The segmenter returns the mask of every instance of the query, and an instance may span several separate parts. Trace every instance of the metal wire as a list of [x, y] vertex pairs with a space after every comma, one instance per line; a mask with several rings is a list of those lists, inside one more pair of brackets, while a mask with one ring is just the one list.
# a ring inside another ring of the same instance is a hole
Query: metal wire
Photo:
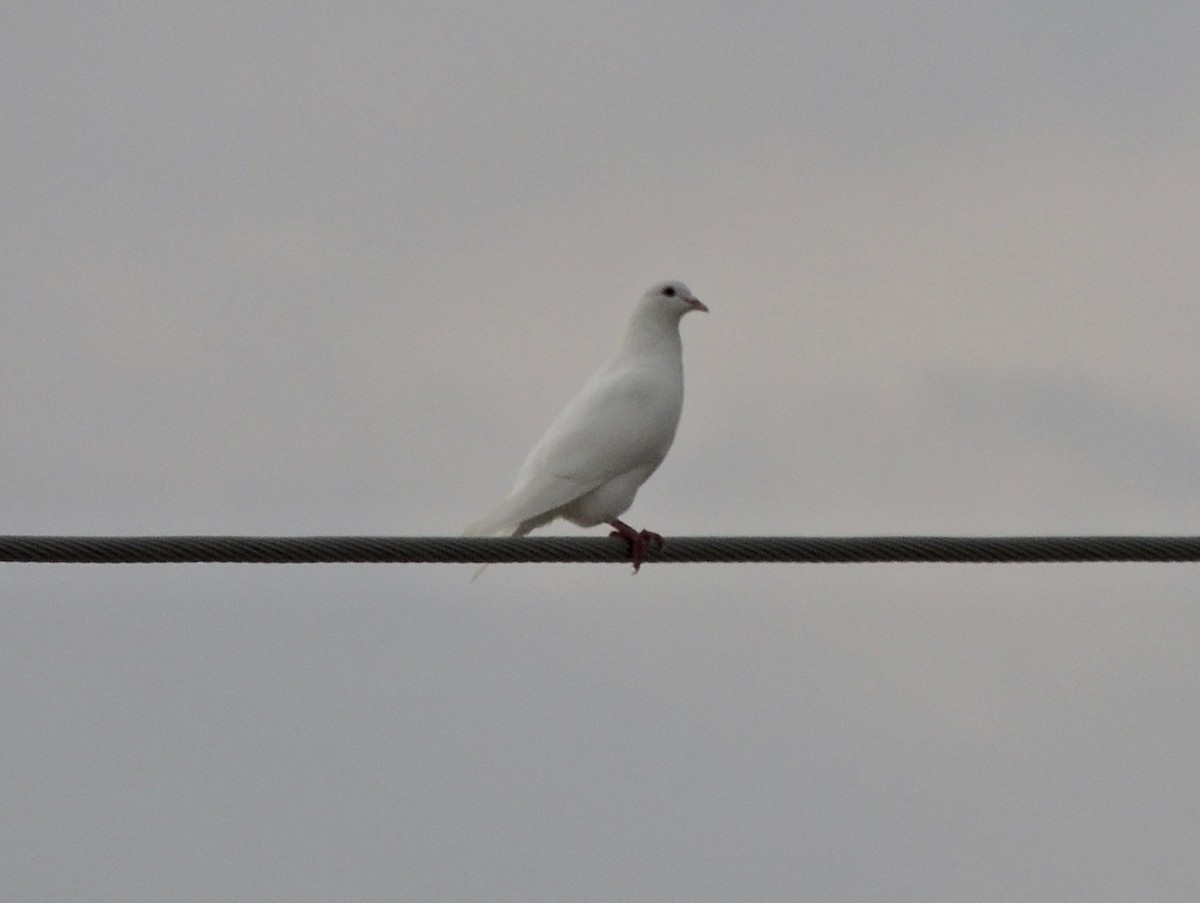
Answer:
[[[199, 536], [0, 536], [0, 561], [54, 563], [355, 563], [472, 563], [627, 562], [627, 545], [620, 539], [597, 537], [532, 537], [514, 538], [322, 536], [306, 537]], [[748, 537], [672, 537], [663, 550], [649, 549], [647, 563], [851, 563], [896, 562], [1020, 563], [1073, 562], [1200, 562], [1200, 536], [948, 537], [931, 536], [815, 537], [752, 536]]]

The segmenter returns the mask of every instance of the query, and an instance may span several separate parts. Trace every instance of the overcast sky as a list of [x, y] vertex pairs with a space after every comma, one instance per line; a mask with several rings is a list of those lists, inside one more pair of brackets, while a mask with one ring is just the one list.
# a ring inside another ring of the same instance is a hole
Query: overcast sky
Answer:
[[[529, 446], [610, 348], [640, 292], [658, 279], [682, 278], [712, 311], [683, 321], [688, 400], [674, 449], [625, 519], [666, 534], [1200, 533], [1200, 4], [1168, 2], [921, 3], [532, 3], [14, 2], [0, 16], [0, 533], [454, 534], [502, 496]], [[0, 565], [0, 898], [15, 900], [1194, 900], [1200, 896], [1200, 571], [1191, 566], [653, 566], [495, 566], [473, 584], [470, 566], [50, 566]]]

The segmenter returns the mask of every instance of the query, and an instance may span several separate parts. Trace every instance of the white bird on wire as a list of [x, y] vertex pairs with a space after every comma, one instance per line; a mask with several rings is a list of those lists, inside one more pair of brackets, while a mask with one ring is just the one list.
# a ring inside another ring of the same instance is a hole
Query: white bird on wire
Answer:
[[682, 282], [668, 281], [649, 288], [635, 308], [616, 352], [590, 379], [529, 452], [507, 497], [481, 518], [467, 527], [464, 535], [523, 535], [560, 517], [587, 528], [606, 522], [627, 543], [635, 574], [643, 562], [650, 542], [662, 549], [666, 541], [659, 534], [630, 527], [619, 518], [631, 505], [638, 489], [663, 461], [675, 437], [683, 405], [682, 349], [678, 323], [686, 312], [709, 310]]

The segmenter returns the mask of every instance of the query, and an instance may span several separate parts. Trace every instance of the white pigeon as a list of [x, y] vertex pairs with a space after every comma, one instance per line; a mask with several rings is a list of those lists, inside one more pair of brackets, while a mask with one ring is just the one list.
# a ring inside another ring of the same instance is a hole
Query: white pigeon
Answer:
[[587, 528], [606, 522], [627, 542], [635, 573], [644, 561], [648, 542], [664, 545], [661, 535], [633, 529], [618, 518], [630, 507], [640, 486], [660, 466], [672, 444], [682, 411], [683, 397], [682, 349], [678, 323], [684, 313], [708, 310], [681, 281], [668, 281], [649, 288], [635, 308], [616, 352], [591, 378], [529, 452], [507, 497], [488, 513], [467, 527], [464, 535], [523, 535], [560, 517]]

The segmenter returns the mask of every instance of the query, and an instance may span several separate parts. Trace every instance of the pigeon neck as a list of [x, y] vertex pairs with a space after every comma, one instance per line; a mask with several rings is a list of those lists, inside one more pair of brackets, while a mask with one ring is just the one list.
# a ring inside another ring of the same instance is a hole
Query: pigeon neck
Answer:
[[630, 350], [679, 348], [681, 344], [679, 332], [679, 316], [664, 316], [661, 310], [656, 310], [644, 306], [637, 308], [628, 323], [623, 340], [623, 348]]

